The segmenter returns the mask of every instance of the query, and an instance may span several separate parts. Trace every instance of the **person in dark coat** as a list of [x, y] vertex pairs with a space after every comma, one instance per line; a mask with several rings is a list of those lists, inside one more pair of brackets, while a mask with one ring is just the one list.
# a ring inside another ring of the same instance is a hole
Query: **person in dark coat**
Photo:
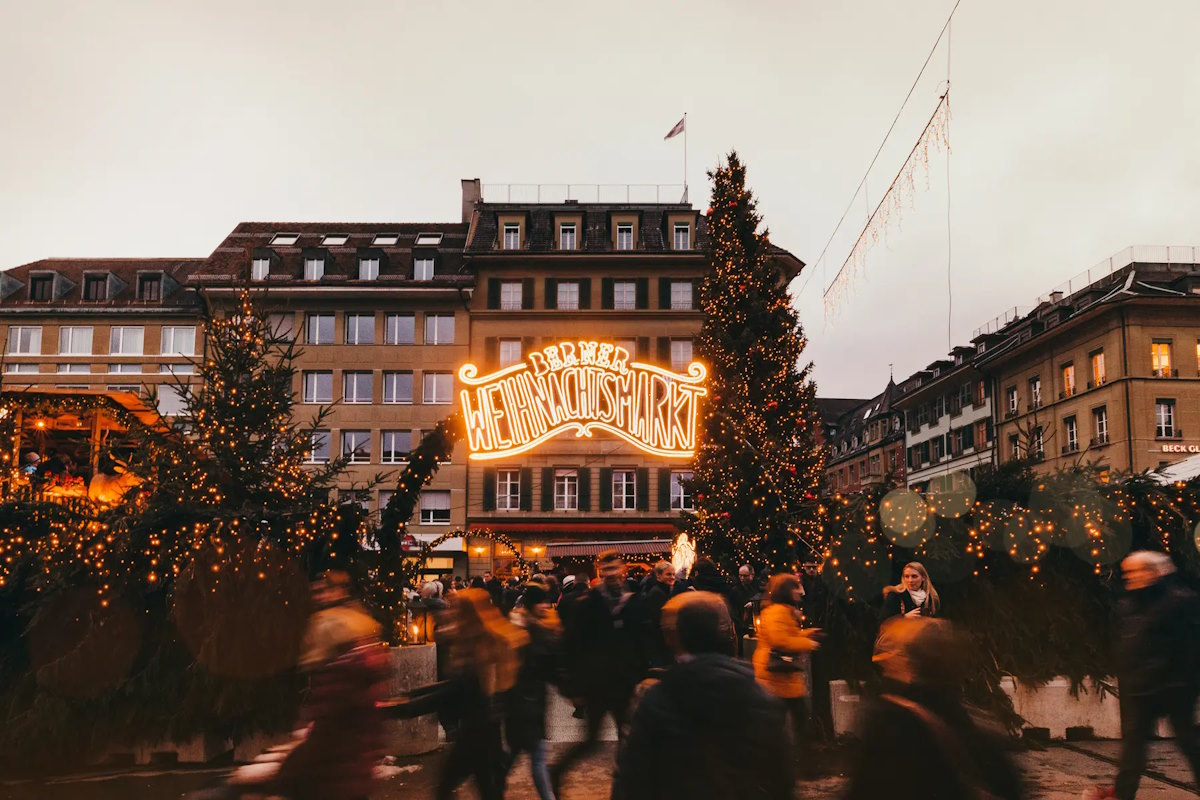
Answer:
[[601, 724], [606, 716], [612, 716], [619, 732], [623, 729], [630, 700], [636, 687], [646, 673], [647, 661], [644, 649], [644, 633], [647, 618], [641, 597], [625, 590], [625, 564], [619, 552], [609, 550], [596, 556], [596, 566], [601, 582], [580, 599], [570, 615], [565, 632], [564, 649], [570, 688], [583, 707], [586, 724], [585, 738], [568, 749], [550, 772], [557, 795], [564, 774], [577, 762], [589, 756], [598, 748]]
[[669, 665], [673, 660], [672, 654], [666, 643], [661, 624], [662, 609], [672, 596], [676, 578], [674, 569], [670, 562], [664, 560], [657, 563], [652, 572], [652, 580], [643, 593], [648, 623], [646, 627], [648, 661], [650, 667], [661, 667]]
[[1200, 752], [1193, 725], [1197, 697], [1200, 692], [1200, 600], [1194, 592], [1176, 582], [1174, 563], [1165, 553], [1137, 550], [1121, 562], [1126, 593], [1118, 605], [1119, 625], [1115, 641], [1115, 651], [1120, 702], [1122, 743], [1115, 788], [1097, 795], [1133, 800], [1146, 762], [1146, 744], [1160, 717], [1170, 720], [1176, 744], [1190, 765], [1194, 779], [1200, 786]]
[[529, 634], [530, 641], [510, 699], [505, 733], [509, 748], [508, 769], [520, 752], [529, 752], [532, 780], [541, 800], [555, 800], [546, 759], [546, 715], [548, 687], [557, 683], [559, 675], [562, 629], [556, 610], [551, 607], [546, 583], [531, 581], [525, 585], [521, 600], [509, 619]]
[[719, 595], [696, 591], [672, 598], [663, 609], [663, 623], [678, 662], [664, 670], [658, 680], [647, 680], [641, 688], [629, 734], [620, 746], [611, 795], [614, 800], [677, 800], [681, 798], [737, 798], [741, 800], [783, 800], [792, 798], [793, 776], [785, 707], [757, 684], [751, 666], [733, 657], [734, 629], [726, 603]]
[[926, 568], [920, 562], [909, 562], [902, 570], [900, 585], [885, 587], [881, 619], [885, 620], [897, 616], [913, 617], [926, 616], [937, 616], [940, 612], [940, 598], [930, 579]]
[[900, 617], [884, 622], [874, 659], [883, 677], [883, 692], [868, 711], [843, 798], [850, 800], [975, 800], [983, 790], [1002, 800], [1019, 800], [1023, 795], [1019, 773], [1005, 753], [1000, 737], [976, 725], [961, 702], [961, 688], [966, 676], [963, 644], [948, 621]]
[[494, 576], [491, 572], [485, 572], [483, 578], [483, 587], [488, 593], [493, 604], [498, 608], [501, 604], [504, 586], [498, 577]]

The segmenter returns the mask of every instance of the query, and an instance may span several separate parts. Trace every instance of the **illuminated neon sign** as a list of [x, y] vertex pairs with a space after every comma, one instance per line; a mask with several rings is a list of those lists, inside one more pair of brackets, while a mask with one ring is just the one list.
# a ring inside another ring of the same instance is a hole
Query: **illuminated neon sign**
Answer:
[[530, 353], [524, 361], [479, 378], [476, 365], [468, 363], [459, 368], [459, 379], [466, 387], [459, 394], [467, 429], [471, 460], [501, 459], [523, 453], [562, 433], [572, 431], [579, 437], [591, 437], [596, 430], [606, 431], [651, 454], [669, 458], [691, 458], [695, 450], [698, 400], [708, 392], [703, 384], [708, 370], [699, 362], [690, 363], [685, 374], [630, 360], [630, 353], [620, 346], [592, 341], [565, 341]]

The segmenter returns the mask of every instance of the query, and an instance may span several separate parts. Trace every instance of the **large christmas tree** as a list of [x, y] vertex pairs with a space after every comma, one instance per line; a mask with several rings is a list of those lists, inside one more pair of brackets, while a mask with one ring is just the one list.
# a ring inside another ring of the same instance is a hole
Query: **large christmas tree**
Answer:
[[815, 386], [809, 376], [811, 364], [801, 364], [806, 340], [787, 291], [787, 280], [774, 258], [752, 194], [745, 186], [745, 168], [733, 152], [724, 166], [708, 174], [714, 183], [707, 223], [710, 241], [709, 269], [699, 293], [706, 319], [698, 341], [698, 355], [709, 367], [709, 398], [702, 411], [700, 445], [695, 459], [693, 488], [698, 509], [694, 525], [701, 551], [713, 557], [725, 572], [732, 573], [740, 562], [783, 569], [814, 557], [818, 522], [816, 502], [825, 458], [815, 436], [819, 422], [815, 405]]

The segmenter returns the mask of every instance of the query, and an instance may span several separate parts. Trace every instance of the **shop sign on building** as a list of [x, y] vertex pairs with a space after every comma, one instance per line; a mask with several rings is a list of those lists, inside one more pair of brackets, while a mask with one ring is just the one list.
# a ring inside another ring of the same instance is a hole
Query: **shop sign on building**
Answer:
[[1194, 444], [1163, 444], [1161, 447], [1161, 452], [1166, 453], [1191, 454], [1196, 454], [1200, 453], [1200, 445]]
[[704, 383], [708, 371], [701, 362], [691, 362], [685, 374], [631, 360], [628, 350], [612, 343], [591, 341], [564, 341], [530, 353], [524, 361], [480, 377], [476, 365], [468, 363], [459, 368], [460, 400], [467, 428], [471, 460], [501, 459], [523, 453], [562, 433], [572, 432], [578, 437], [591, 437], [596, 430], [611, 433], [652, 455], [670, 458], [691, 458], [696, 446], [698, 401], [707, 393]]

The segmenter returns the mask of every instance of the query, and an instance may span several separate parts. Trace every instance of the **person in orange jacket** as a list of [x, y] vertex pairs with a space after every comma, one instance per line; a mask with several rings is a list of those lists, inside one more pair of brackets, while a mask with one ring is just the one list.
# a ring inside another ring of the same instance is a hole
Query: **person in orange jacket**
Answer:
[[767, 692], [783, 700], [791, 716], [797, 756], [808, 739], [808, 688], [805, 681], [801, 655], [819, 649], [819, 643], [815, 637], [819, 629], [802, 629], [800, 607], [803, 591], [798, 577], [792, 573], [774, 575], [770, 580], [757, 628], [757, 645], [753, 659], [756, 679]]

